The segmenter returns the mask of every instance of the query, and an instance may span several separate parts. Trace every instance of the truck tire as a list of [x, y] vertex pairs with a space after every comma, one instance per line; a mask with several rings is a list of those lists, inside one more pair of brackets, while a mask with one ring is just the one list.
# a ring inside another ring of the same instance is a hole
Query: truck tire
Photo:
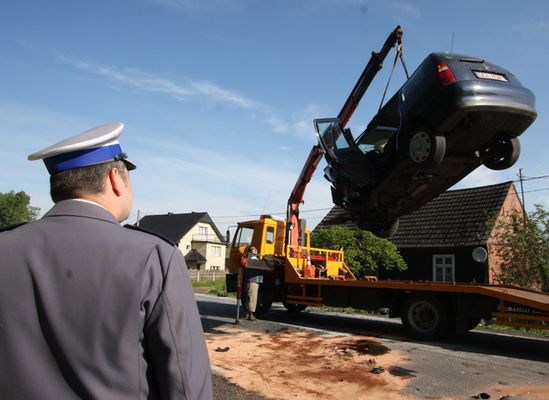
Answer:
[[[262, 289], [262, 285], [260, 285], [258, 293], [258, 297], [256, 306], [256, 310], [254, 313], [255, 316], [259, 318], [269, 311], [272, 306], [272, 301], [266, 300]], [[246, 290], [243, 290], [241, 298], [241, 304], [244, 311], [246, 313], [248, 312], [247, 303], [247, 295]]]
[[479, 324], [481, 320], [481, 318], [468, 318], [466, 324], [466, 330], [469, 331], [475, 329]]
[[422, 340], [433, 340], [441, 338], [447, 335], [450, 327], [448, 310], [442, 302], [436, 297], [432, 295], [415, 295], [410, 297], [404, 302], [401, 313], [402, 322], [406, 330], [413, 336]]
[[272, 303], [273, 302], [267, 301], [262, 301], [260, 302], [258, 298], [258, 303], [256, 307], [256, 311], [254, 314], [255, 316], [260, 318], [261, 317], [271, 309]]
[[306, 305], [289, 303], [283, 302], [284, 307], [286, 308], [289, 313], [298, 313], [305, 310], [307, 307]]

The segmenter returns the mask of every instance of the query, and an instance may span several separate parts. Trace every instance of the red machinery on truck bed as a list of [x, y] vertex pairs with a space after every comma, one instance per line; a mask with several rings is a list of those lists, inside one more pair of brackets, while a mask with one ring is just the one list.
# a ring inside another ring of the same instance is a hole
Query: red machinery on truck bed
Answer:
[[[481, 319], [492, 320], [498, 324], [530, 328], [549, 329], [549, 295], [519, 288], [488, 285], [428, 282], [379, 281], [375, 278], [357, 279], [345, 263], [343, 251], [314, 248], [310, 247], [310, 233], [305, 225], [305, 221], [299, 218], [299, 207], [303, 200], [305, 189], [324, 153], [320, 145], [314, 145], [288, 201], [287, 220], [278, 220], [266, 215], [258, 219], [239, 223], [232, 242], [229, 259], [229, 273], [227, 277], [227, 291], [236, 291], [242, 281], [241, 258], [251, 246], [257, 247], [261, 261], [253, 266], [262, 270], [264, 282], [260, 286], [257, 313], [262, 314], [270, 309], [272, 302], [282, 302], [290, 312], [298, 312], [309, 306], [349, 307], [374, 311], [388, 307], [390, 317], [401, 317], [405, 328], [414, 336], [426, 339], [433, 339], [451, 333], [462, 333], [475, 327]], [[370, 60], [338, 116], [342, 134], [351, 134], [343, 129], [389, 52], [397, 43], [400, 52], [402, 32], [398, 26], [390, 35], [379, 53], [373, 52]]]

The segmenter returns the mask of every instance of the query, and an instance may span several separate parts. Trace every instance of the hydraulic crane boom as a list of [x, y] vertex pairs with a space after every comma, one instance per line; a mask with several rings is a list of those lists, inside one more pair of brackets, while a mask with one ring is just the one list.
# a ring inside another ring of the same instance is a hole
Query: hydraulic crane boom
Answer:
[[[371, 57], [339, 113], [338, 118], [341, 130], [343, 130], [354, 112], [367, 89], [375, 77], [377, 73], [383, 66], [383, 62], [390, 50], [395, 44], [402, 45], [402, 29], [398, 25], [392, 33], [387, 38], [380, 52], [372, 52]], [[305, 190], [324, 154], [320, 145], [316, 144], [312, 148], [288, 200], [287, 217], [286, 245], [298, 245], [300, 240], [303, 236], [302, 228], [299, 221], [299, 206], [303, 203]]]

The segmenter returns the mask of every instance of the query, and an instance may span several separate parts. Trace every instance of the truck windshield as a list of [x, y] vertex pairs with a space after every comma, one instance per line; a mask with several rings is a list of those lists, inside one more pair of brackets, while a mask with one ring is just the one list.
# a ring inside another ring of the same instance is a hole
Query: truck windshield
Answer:
[[233, 242], [233, 247], [237, 248], [250, 245], [251, 244], [254, 231], [252, 228], [244, 227], [239, 227], [239, 229], [236, 235], [236, 239], [234, 243]]

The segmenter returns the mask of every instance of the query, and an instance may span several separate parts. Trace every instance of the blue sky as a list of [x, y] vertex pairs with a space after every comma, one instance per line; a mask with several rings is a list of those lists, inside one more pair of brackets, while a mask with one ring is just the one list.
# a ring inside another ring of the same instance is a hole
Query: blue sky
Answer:
[[[105, 122], [120, 121], [126, 125], [121, 144], [139, 168], [133, 173], [134, 205], [131, 223], [140, 215], [174, 212], [207, 211], [222, 230], [240, 220], [251, 219], [260, 213], [284, 213], [287, 199], [311, 147], [315, 144], [312, 119], [336, 116], [373, 50], [379, 50], [388, 35], [399, 23], [404, 31], [404, 54], [411, 72], [432, 51], [451, 51], [478, 56], [509, 69], [536, 95], [538, 119], [521, 138], [522, 156], [513, 168], [495, 173], [482, 166], [455, 187], [462, 188], [517, 179], [519, 167], [528, 178], [549, 175], [548, 159], [549, 103], [549, 3], [544, 0], [483, 2], [473, 1], [263, 0], [170, 0], [54, 1], [0, 0], [0, 139], [0, 192], [24, 190], [44, 213], [50, 206], [47, 173], [42, 163], [26, 161], [27, 155], [62, 139]], [[310, 228], [316, 225], [332, 205], [329, 184], [322, 176], [322, 163], [308, 188], [301, 208]], [[349, 126], [357, 135], [377, 110], [393, 53], [362, 101]], [[525, 181], [526, 206], [531, 210], [535, 202], [549, 208], [549, 178]], [[400, 68], [389, 91], [393, 93], [405, 80]]]

